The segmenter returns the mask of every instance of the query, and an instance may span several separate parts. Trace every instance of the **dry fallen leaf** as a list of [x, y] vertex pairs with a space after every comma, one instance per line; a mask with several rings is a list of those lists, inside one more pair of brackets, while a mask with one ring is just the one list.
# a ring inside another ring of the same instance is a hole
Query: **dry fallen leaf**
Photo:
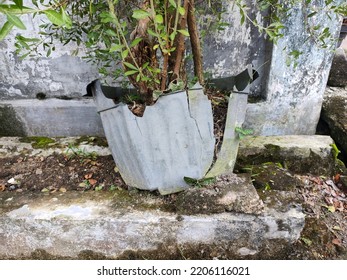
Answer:
[[4, 191], [6, 188], [6, 186], [4, 185], [0, 185], [0, 192]]
[[339, 174], [335, 174], [337, 175], [333, 176], [333, 181], [336, 183], [340, 181], [340, 176], [342, 175]]
[[84, 178], [87, 179], [91, 179], [93, 175], [93, 173], [89, 173], [85, 175]]
[[340, 201], [336, 201], [335, 199], [334, 204], [334, 206], [336, 210], [343, 212], [344, 210], [344, 206], [342, 202]]
[[331, 197], [326, 197], [324, 198], [327, 203], [327, 204], [332, 205], [333, 203], [333, 198]]
[[334, 245], [341, 246], [342, 244], [341, 240], [336, 238], [337, 239], [333, 239], [332, 242]]
[[332, 212], [333, 214], [336, 210], [334, 206], [330, 206], [326, 209], [328, 209], [328, 211]]
[[95, 185], [97, 182], [98, 181], [94, 179], [90, 179], [88, 180], [91, 185]]
[[340, 226], [335, 226], [334, 225], [333, 230], [336, 230], [341, 231], [342, 230]]

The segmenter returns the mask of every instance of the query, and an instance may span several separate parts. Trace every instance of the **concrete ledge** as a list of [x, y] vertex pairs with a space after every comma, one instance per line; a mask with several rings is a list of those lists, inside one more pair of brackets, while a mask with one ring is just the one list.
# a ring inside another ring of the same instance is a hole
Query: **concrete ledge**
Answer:
[[0, 158], [6, 158], [16, 156], [42, 156], [46, 157], [55, 153], [59, 154], [64, 153], [69, 153], [68, 147], [73, 146], [87, 153], [96, 153], [97, 155], [104, 156], [111, 155], [111, 152], [109, 148], [104, 146], [100, 146], [92, 143], [88, 143], [88, 141], [81, 141], [81, 137], [73, 137], [55, 138], [51, 138], [54, 142], [46, 145], [46, 147], [40, 148], [35, 147], [35, 143], [37, 144], [34, 138], [24, 138], [25, 142], [21, 137], [0, 137]]
[[251, 259], [282, 258], [299, 237], [304, 225], [304, 216], [299, 205], [294, 203], [281, 203], [281, 208], [269, 208], [261, 215], [254, 215], [231, 212], [207, 215], [180, 215], [162, 209], [160, 197], [150, 197], [121, 200], [122, 193], [82, 193], [68, 192], [63, 194], [47, 195], [0, 193], [0, 259], [33, 258], [36, 252], [46, 252], [50, 257], [75, 259], [100, 257], [110, 259], [147, 258], [153, 259], [190, 258], [200, 259], [225, 258]]
[[[132, 195], [123, 190], [98, 192], [39, 193], [0, 192], [0, 259], [37, 258], [57, 258], [80, 259], [89, 258], [126, 259], [130, 258], [149, 259], [214, 259], [274, 259], [285, 258], [292, 249], [293, 243], [298, 240], [305, 223], [305, 218], [300, 205], [293, 193], [273, 189], [261, 197], [264, 204], [264, 212], [257, 214], [238, 213], [235, 209], [213, 214], [189, 213], [180, 210], [176, 202], [176, 209], [167, 206], [165, 198], [145, 191], [142, 195]], [[333, 141], [329, 136], [271, 136], [245, 138], [241, 141], [239, 160], [247, 159], [253, 162], [272, 159], [287, 163], [289, 167], [301, 172], [300, 168], [312, 168], [328, 167], [334, 162], [331, 152]], [[46, 149], [33, 148], [31, 143], [21, 143], [18, 138], [2, 137], [0, 141], [0, 156], [29, 155], [45, 156], [63, 152], [70, 143], [74, 143], [76, 138], [54, 139], [58, 141]], [[78, 147], [103, 155], [110, 154], [109, 149], [81, 142]], [[205, 206], [201, 202], [195, 200], [196, 205]], [[244, 189], [245, 185], [240, 185], [240, 189]]]
[[32, 99], [22, 100], [0, 101], [0, 136], [44, 136], [53, 137], [76, 136], [87, 135], [100, 136], [104, 135], [102, 124], [94, 103], [92, 99], [71, 100], [51, 99], [42, 100]]
[[238, 166], [260, 164], [266, 162], [278, 162], [288, 169], [298, 174], [308, 173], [320, 175], [327, 175], [332, 172], [334, 165], [334, 159], [332, 151], [332, 145], [334, 142], [330, 136], [316, 135], [289, 135], [285, 136], [262, 136], [248, 137], [242, 140], [240, 144], [238, 160], [237, 161]]
[[322, 118], [328, 125], [332, 136], [344, 152], [347, 153], [347, 89], [341, 88], [327, 88], [326, 93], [323, 104], [322, 111]]

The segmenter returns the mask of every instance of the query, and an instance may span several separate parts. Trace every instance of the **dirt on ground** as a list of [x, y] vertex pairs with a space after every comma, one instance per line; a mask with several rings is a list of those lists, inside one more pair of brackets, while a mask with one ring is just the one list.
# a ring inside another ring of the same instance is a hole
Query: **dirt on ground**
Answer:
[[114, 162], [112, 156], [95, 156], [91, 158], [87, 157], [73, 157], [61, 154], [54, 154], [47, 157], [24, 157], [20, 156], [9, 158], [0, 158], [0, 187], [0, 191], [10, 191], [21, 192], [25, 191], [42, 192], [48, 192], [83, 191], [94, 190], [99, 191], [122, 187], [126, 187], [117, 170]]
[[[40, 156], [18, 156], [6, 158], [0, 158], [0, 192], [8, 192], [21, 193], [30, 192], [43, 193], [47, 195], [57, 192], [92, 192], [99, 191], [110, 192], [121, 189], [131, 192], [135, 191], [125, 185], [111, 156], [99, 156], [87, 154], [74, 155], [54, 154], [46, 157]], [[294, 245], [291, 251], [285, 253], [284, 259], [347, 259], [347, 199], [346, 190], [338, 175], [331, 178], [307, 175], [295, 175], [298, 183], [294, 191], [301, 198], [306, 219], [306, 225], [299, 240]], [[174, 209], [176, 194], [164, 197], [165, 202], [171, 205]], [[134, 195], [148, 195], [148, 192], [141, 191]], [[160, 196], [155, 191], [152, 196]], [[265, 188], [257, 191], [265, 192]]]

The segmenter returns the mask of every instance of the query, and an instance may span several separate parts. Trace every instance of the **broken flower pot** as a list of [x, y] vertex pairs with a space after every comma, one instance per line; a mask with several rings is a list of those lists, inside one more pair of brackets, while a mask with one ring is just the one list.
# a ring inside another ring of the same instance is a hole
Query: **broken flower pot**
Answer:
[[127, 185], [141, 189], [150, 190], [158, 190], [162, 194], [174, 193], [183, 189], [188, 186], [184, 181], [183, 177], [203, 178], [207, 172], [212, 163], [214, 152], [214, 143], [212, 109], [210, 102], [200, 86], [190, 90], [187, 94], [184, 90], [160, 97], [154, 105], [146, 107], [143, 117], [135, 116], [124, 103], [115, 104], [112, 100], [105, 97], [99, 82], [96, 82], [93, 92], [97, 107], [100, 114], [108, 143], [117, 166], [122, 177]]
[[[202, 179], [207, 176], [215, 176], [232, 171], [236, 158], [239, 140], [234, 127], [241, 127], [246, 113], [247, 95], [242, 93], [231, 93], [225, 134], [221, 150], [213, 167], [215, 144], [215, 140], [213, 132], [213, 118], [211, 102], [204, 93], [202, 87], [198, 84], [187, 91], [177, 91], [160, 97], [154, 105], [147, 106], [142, 117], [138, 117], [131, 112], [126, 104], [122, 103], [115, 104], [108, 92], [111, 87], [102, 87], [99, 81], [94, 81], [91, 90], [104, 127], [105, 134], [115, 162], [124, 181], [129, 186], [145, 190], [157, 190], [164, 195], [180, 191], [189, 187], [184, 178]], [[121, 90], [114, 89], [116, 95]]]

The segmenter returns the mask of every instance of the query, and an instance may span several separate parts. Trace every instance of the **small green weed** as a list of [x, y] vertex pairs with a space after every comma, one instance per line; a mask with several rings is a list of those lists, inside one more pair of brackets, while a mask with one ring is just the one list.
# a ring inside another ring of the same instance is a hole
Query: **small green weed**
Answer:
[[95, 189], [95, 191], [99, 191], [103, 190], [104, 186], [102, 185], [98, 185], [100, 186], [95, 187], [94, 191]]
[[252, 135], [255, 132], [251, 129], [245, 129], [241, 127], [236, 127], [235, 130], [235, 132], [237, 132], [240, 139], [242, 139], [246, 136]]
[[48, 137], [42, 137], [35, 136], [31, 137], [24, 137], [20, 138], [20, 142], [27, 143], [31, 143], [32, 147], [36, 149], [46, 149], [53, 146], [57, 142], [53, 139]]
[[214, 183], [216, 181], [215, 177], [211, 177], [199, 179], [196, 179], [188, 177], [184, 177], [184, 181], [188, 184], [195, 187], [200, 187], [198, 188]]
[[70, 144], [65, 152], [65, 153], [69, 159], [75, 158], [77, 157], [83, 159], [81, 160], [87, 159], [96, 160], [97, 158], [97, 153], [95, 152], [86, 152], [85, 150]]

